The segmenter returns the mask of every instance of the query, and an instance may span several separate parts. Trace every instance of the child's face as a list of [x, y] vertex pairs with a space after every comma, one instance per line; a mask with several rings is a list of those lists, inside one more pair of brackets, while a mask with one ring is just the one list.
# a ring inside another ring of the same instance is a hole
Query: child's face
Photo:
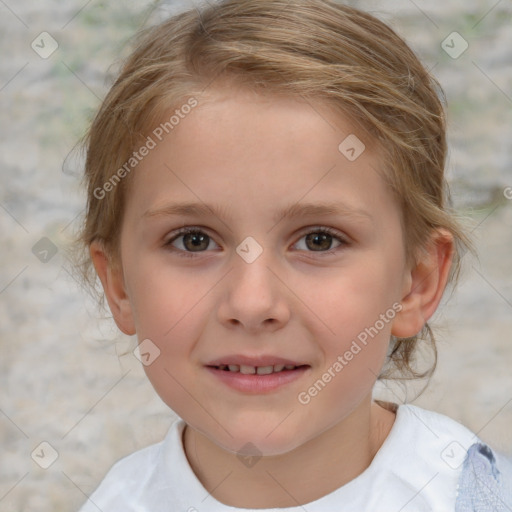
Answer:
[[[385, 360], [393, 324], [399, 321], [392, 306], [404, 297], [409, 287], [399, 209], [378, 171], [382, 171], [378, 156], [366, 150], [352, 162], [337, 147], [354, 129], [321, 105], [274, 97], [264, 98], [244, 91], [211, 91], [199, 104], [136, 168], [130, 188], [121, 235], [121, 254], [126, 298], [121, 290], [117, 323], [127, 333], [137, 332], [139, 340], [151, 339], [161, 354], [144, 370], [162, 399], [193, 428], [226, 449], [237, 451], [249, 441], [265, 454], [283, 453], [300, 446], [351, 415], [367, 414], [372, 388]], [[263, 366], [285, 360], [302, 368], [268, 376], [244, 376], [211, 367], [224, 363], [257, 363], [259, 357]], [[207, 213], [171, 213], [177, 204], [193, 203]], [[179, 236], [175, 232], [186, 226], [201, 232], [197, 235]], [[314, 212], [327, 205], [339, 204], [339, 213]], [[280, 220], [280, 212], [293, 206], [293, 215]], [[331, 228], [332, 235], [317, 232], [321, 227]]]

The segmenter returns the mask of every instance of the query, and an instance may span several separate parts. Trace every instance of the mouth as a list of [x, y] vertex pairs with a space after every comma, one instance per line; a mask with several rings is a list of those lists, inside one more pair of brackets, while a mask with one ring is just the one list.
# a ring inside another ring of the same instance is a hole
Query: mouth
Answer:
[[250, 358], [242, 356], [233, 356], [217, 360], [205, 365], [208, 371], [219, 381], [233, 389], [247, 393], [258, 394], [274, 391], [302, 377], [312, 366], [291, 360], [272, 357]]
[[310, 367], [307, 365], [297, 365], [291, 364], [287, 365], [281, 364], [261, 366], [230, 364], [212, 365], [208, 365], [208, 367], [227, 372], [236, 373], [240, 373], [246, 375], [269, 375], [275, 373], [287, 372], [302, 368]]

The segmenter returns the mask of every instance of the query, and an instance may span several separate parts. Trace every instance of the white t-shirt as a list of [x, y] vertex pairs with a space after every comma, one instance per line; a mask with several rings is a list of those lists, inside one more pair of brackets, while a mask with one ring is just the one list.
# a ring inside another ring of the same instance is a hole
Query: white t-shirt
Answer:
[[80, 512], [158, 512], [233, 512], [237, 510], [264, 512], [336, 512], [394, 512], [453, 511], [455, 506], [457, 484], [466, 452], [472, 444], [479, 441], [476, 435], [460, 424], [446, 416], [408, 404], [399, 406], [393, 427], [368, 468], [357, 477], [333, 492], [303, 506], [269, 509], [240, 509], [223, 504], [210, 495], [192, 471], [185, 454], [182, 441], [184, 421], [179, 419], [172, 424], [164, 441], [138, 451], [122, 459], [114, 465]]

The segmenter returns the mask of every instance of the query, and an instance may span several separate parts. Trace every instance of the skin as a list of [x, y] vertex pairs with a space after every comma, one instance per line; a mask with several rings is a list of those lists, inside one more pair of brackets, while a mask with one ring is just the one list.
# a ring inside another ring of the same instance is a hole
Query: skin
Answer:
[[[190, 465], [206, 489], [218, 500], [234, 507], [255, 508], [289, 507], [314, 501], [353, 479], [367, 468], [393, 426], [395, 415], [371, 401], [372, 388], [385, 360], [390, 336], [415, 336], [435, 311], [445, 286], [453, 249], [450, 234], [438, 231], [420, 260], [412, 268], [406, 262], [400, 211], [380, 174], [380, 156], [363, 134], [324, 106], [286, 97], [262, 96], [244, 90], [226, 87], [208, 90], [194, 110], [139, 165], [133, 175], [122, 226], [120, 247], [121, 265], [117, 271], [98, 241], [91, 244], [91, 254], [117, 325], [126, 334], [137, 334], [139, 341], [149, 338], [161, 353], [145, 370], [160, 397], [187, 423], [183, 441]], [[311, 365], [300, 378], [270, 393], [249, 395], [229, 388], [206, 370], [205, 363], [227, 354], [274, 355]], [[297, 400], [349, 347], [358, 334], [378, 320], [396, 302], [404, 308], [305, 406]], [[277, 212], [293, 204], [342, 202], [346, 209], [337, 213], [274, 219]], [[166, 206], [179, 202], [197, 202], [220, 206], [216, 215], [166, 215]], [[354, 132], [368, 147], [353, 163], [338, 151], [339, 143]], [[250, 235], [264, 250], [256, 260], [249, 264], [235, 252], [238, 245]], [[184, 226], [196, 227], [209, 236], [199, 252], [175, 232]], [[252, 468], [242, 464], [236, 453], [249, 441], [262, 456]], [[337, 232], [320, 248], [305, 237], [319, 227], [329, 227]]]

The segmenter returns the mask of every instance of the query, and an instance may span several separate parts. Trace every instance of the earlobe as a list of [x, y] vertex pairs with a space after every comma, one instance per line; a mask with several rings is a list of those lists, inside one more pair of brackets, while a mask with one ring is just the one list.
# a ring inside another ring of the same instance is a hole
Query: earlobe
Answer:
[[395, 337], [406, 338], [417, 335], [436, 310], [440, 302], [448, 280], [454, 250], [453, 237], [447, 230], [437, 230], [433, 235], [429, 244], [415, 265], [407, 275], [404, 295], [401, 302], [403, 308], [395, 318], [391, 332]]
[[116, 324], [122, 332], [128, 335], [132, 335], [136, 333], [130, 301], [125, 289], [123, 274], [121, 269], [113, 266], [106, 251], [100, 242], [95, 241], [90, 244], [90, 255], [96, 271], [100, 279], [111, 311]]

